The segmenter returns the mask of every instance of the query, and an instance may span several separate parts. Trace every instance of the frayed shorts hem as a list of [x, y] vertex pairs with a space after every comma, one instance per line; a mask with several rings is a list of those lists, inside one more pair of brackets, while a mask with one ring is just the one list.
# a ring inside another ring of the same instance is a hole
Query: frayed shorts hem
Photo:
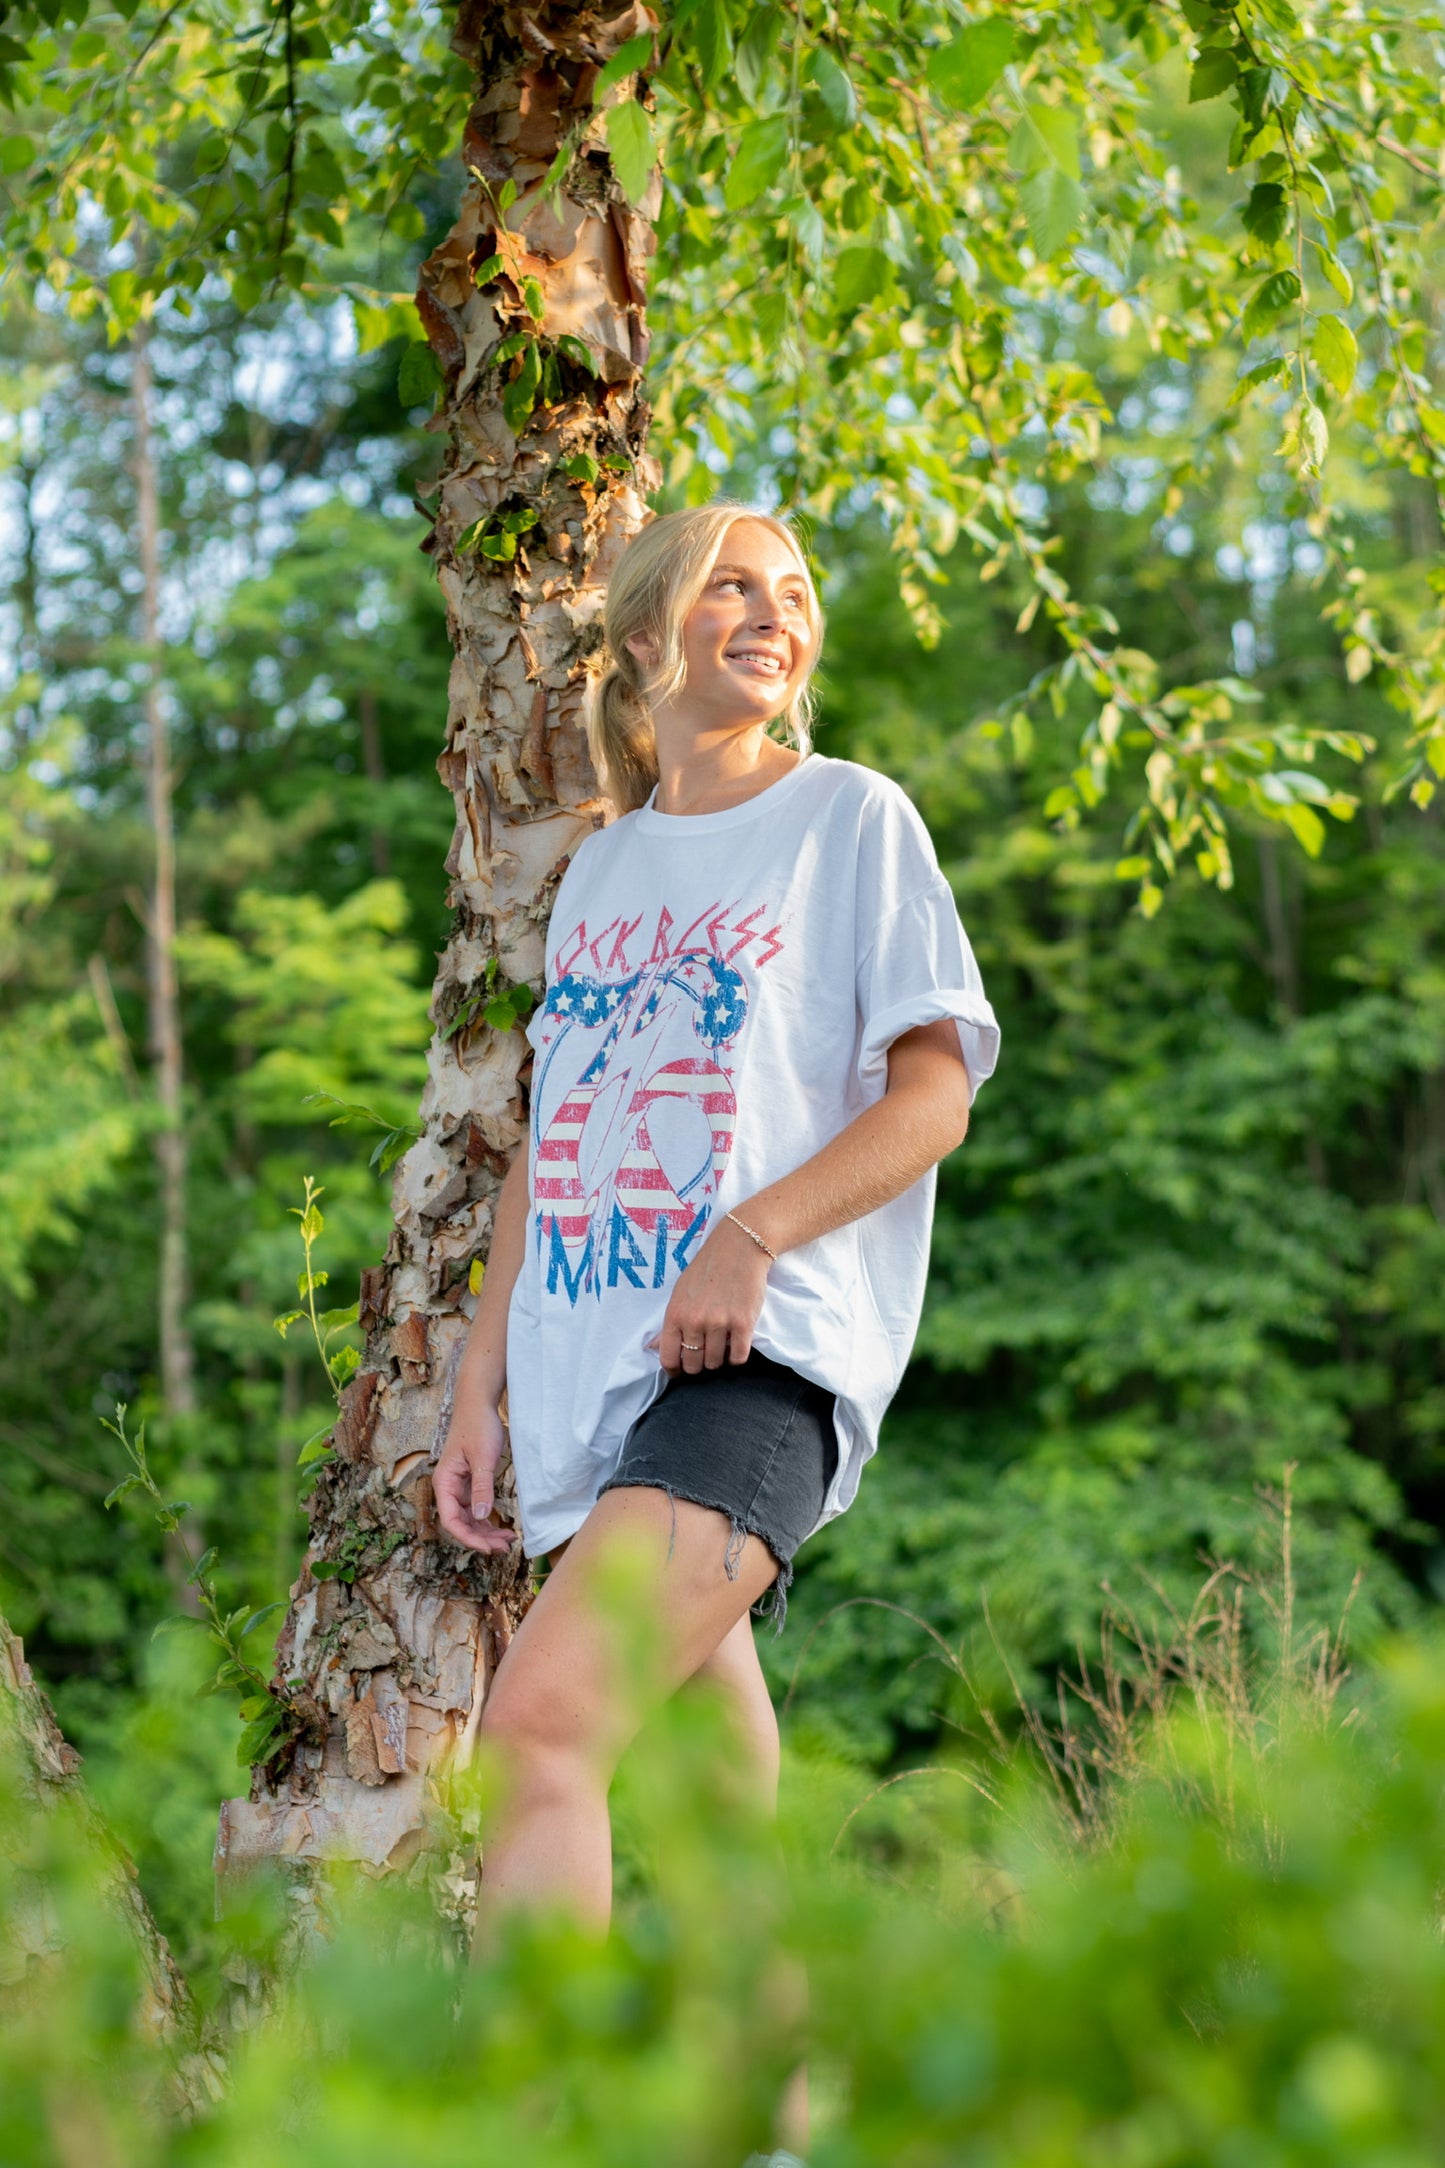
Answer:
[[617, 1475], [602, 1486], [599, 1497], [614, 1489], [642, 1488], [660, 1491], [668, 1497], [673, 1510], [673, 1527], [668, 1554], [671, 1558], [676, 1525], [675, 1507], [678, 1500], [716, 1512], [729, 1522], [730, 1533], [724, 1556], [724, 1569], [730, 1581], [738, 1578], [743, 1547], [749, 1534], [764, 1543], [779, 1568], [774, 1582], [750, 1608], [752, 1617], [772, 1620], [774, 1633], [781, 1633], [786, 1618], [788, 1594], [793, 1578], [792, 1560], [781, 1557], [779, 1543], [751, 1518], [742, 1518], [719, 1500], [646, 1474], [631, 1475]]

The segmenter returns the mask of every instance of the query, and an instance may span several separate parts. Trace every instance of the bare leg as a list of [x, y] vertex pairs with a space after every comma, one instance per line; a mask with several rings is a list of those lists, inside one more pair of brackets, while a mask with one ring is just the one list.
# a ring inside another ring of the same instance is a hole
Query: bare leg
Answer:
[[776, 1808], [780, 1761], [780, 1743], [776, 1715], [758, 1658], [750, 1619], [744, 1614], [692, 1676], [691, 1685], [706, 1685], [720, 1694], [745, 1762], [750, 1790], [758, 1806], [771, 1815]]
[[[721, 1693], [747, 1768], [751, 1790], [758, 1806], [770, 1815], [776, 1811], [780, 1758], [780, 1740], [775, 1710], [760, 1666], [751, 1621], [744, 1616], [693, 1676], [688, 1687], [705, 1682]], [[776, 2133], [781, 2146], [799, 2155], [807, 2151], [810, 2125], [807, 2065], [800, 2063], [787, 2083], [777, 2113]], [[807, 2007], [807, 1981], [800, 1965], [784, 1959], [772, 1991], [791, 2022], [800, 2020]]]
[[[723, 1516], [652, 1489], [628, 1488], [605, 1493], [546, 1581], [498, 1670], [480, 1727], [503, 1766], [504, 1798], [485, 1846], [477, 1931], [484, 1944], [500, 1912], [516, 1906], [564, 1909], [600, 1930], [607, 1926], [611, 1902], [611, 1841], [606, 1796], [618, 1759], [654, 1701], [672, 1692], [714, 1655], [776, 1576], [776, 1562], [760, 1539], [747, 1537], [734, 1580], [724, 1571], [729, 1527]], [[647, 1678], [641, 1677], [627, 1637], [598, 1601], [597, 1577], [624, 1544], [629, 1558], [626, 1587], [631, 1627], [645, 1626]], [[740, 1652], [727, 1665], [740, 1678]]]

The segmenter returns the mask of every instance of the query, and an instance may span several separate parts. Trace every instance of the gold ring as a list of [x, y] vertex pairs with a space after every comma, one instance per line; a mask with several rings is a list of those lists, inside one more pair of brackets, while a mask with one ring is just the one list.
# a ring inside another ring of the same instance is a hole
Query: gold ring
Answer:
[[703, 1351], [704, 1343], [694, 1343], [680, 1342], [681, 1349], [692, 1352], [696, 1352]]

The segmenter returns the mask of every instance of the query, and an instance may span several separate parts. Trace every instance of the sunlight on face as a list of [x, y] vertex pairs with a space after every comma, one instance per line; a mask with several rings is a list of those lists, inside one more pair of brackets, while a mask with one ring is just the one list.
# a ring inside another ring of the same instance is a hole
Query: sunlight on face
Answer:
[[683, 626], [687, 704], [739, 722], [769, 722], [789, 708], [805, 681], [814, 650], [807, 583], [794, 550], [771, 529], [753, 520], [738, 520], [724, 537], [717, 560]]

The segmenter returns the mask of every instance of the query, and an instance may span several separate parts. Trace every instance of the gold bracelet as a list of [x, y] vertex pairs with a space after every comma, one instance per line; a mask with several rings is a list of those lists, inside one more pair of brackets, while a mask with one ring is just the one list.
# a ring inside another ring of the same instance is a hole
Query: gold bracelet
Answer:
[[751, 1228], [741, 1221], [735, 1212], [729, 1211], [724, 1216], [740, 1228], [772, 1261], [777, 1262], [777, 1253]]

